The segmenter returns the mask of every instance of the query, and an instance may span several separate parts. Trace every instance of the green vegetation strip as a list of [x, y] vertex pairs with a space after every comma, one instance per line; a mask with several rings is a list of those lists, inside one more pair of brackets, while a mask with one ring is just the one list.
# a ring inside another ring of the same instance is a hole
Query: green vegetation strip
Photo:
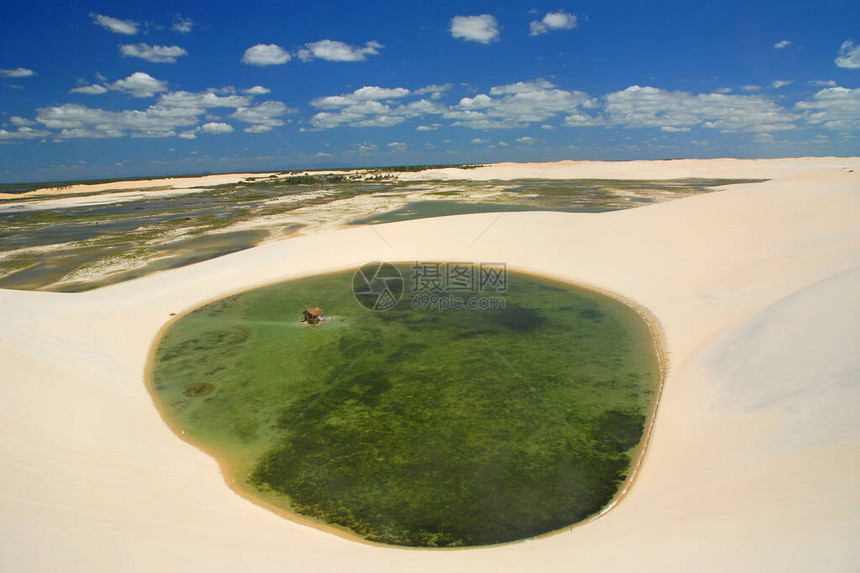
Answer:
[[[352, 272], [314, 277], [257, 289], [204, 306], [174, 322], [156, 346], [150, 384], [163, 413], [176, 430], [223, 461], [238, 487], [264, 502], [346, 530], [370, 541], [405, 546], [450, 547], [492, 544], [528, 538], [566, 527], [600, 511], [615, 495], [631, 469], [659, 383], [659, 365], [651, 332], [639, 314], [627, 306], [597, 293], [525, 275], [509, 273], [507, 293], [482, 293], [504, 299], [505, 309], [448, 311], [412, 310], [410, 267], [404, 266], [405, 297], [392, 311], [373, 312], [358, 306], [351, 293]], [[314, 326], [300, 324], [303, 308], [319, 306], [333, 319]]]

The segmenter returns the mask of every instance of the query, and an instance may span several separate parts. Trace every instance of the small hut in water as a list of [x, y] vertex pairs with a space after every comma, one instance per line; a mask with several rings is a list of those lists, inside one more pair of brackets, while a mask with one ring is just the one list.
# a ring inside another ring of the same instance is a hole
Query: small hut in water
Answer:
[[302, 322], [313, 325], [313, 324], [317, 324], [323, 320], [323, 310], [317, 306], [313, 308], [305, 309], [303, 312], [303, 318]]

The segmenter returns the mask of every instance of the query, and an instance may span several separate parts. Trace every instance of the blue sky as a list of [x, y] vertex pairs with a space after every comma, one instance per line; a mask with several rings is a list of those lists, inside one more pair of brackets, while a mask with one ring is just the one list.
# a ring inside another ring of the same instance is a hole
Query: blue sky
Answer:
[[685, 157], [763, 157], [859, 154], [860, 146], [860, 10], [856, 1], [632, 2], [590, 1], [572, 3], [435, 1], [422, 3], [364, 2], [255, 3], [169, 2], [7, 2], [0, 9], [0, 181], [20, 181], [322, 167], [577, 159], [651, 159]]

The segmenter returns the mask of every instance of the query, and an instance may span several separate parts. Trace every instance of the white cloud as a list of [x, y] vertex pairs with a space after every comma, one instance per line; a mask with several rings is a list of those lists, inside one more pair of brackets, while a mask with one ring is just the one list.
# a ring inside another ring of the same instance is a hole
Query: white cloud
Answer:
[[120, 50], [123, 56], [140, 58], [153, 63], [175, 63], [177, 58], [188, 54], [184, 48], [177, 46], [167, 46], [149, 45], [142, 42], [137, 44], [125, 44], [120, 46]]
[[842, 68], [855, 69], [860, 68], [860, 45], [855, 46], [851, 40], [847, 40], [841, 45], [838, 57], [834, 60], [837, 66]]
[[491, 15], [485, 14], [476, 16], [456, 16], [451, 20], [450, 27], [451, 37], [488, 44], [499, 39], [500, 35], [497, 20]]
[[253, 107], [239, 107], [230, 117], [249, 124], [264, 125], [269, 127], [276, 126], [281, 126], [285, 123], [278, 118], [288, 113], [295, 113], [296, 110], [288, 108], [283, 102], [277, 101], [267, 101]]
[[9, 120], [12, 125], [19, 127], [30, 126], [35, 125], [35, 122], [19, 116], [11, 116]]
[[109, 90], [102, 85], [96, 84], [81, 86], [70, 90], [70, 93], [79, 93], [93, 95], [97, 95], [105, 93]]
[[[478, 129], [524, 127], [533, 122], [544, 122], [553, 117], [567, 115], [568, 125], [593, 125], [598, 121], [586, 111], [594, 108], [600, 103], [582, 92], [560, 90], [545, 79], [494, 87], [486, 94], [462, 98], [457, 105], [450, 106], [442, 104], [436, 98], [404, 102], [407, 97], [434, 92], [426, 88], [412, 92], [404, 88], [363, 87], [350, 94], [321, 97], [312, 101], [311, 105], [322, 110], [311, 118], [311, 124], [319, 130], [342, 126], [357, 127], [381, 127], [397, 125], [409, 119], [439, 116], [452, 121], [454, 125]], [[415, 128], [420, 131], [430, 131], [439, 127], [438, 123], [425, 123]]]
[[773, 88], [778, 89], [785, 87], [793, 83], [793, 81], [789, 80], [774, 80], [771, 84]]
[[793, 42], [787, 40], [783, 40], [778, 42], [773, 45], [773, 48], [778, 50], [783, 49], [791, 45], [792, 43]]
[[759, 91], [762, 89], [761, 86], [757, 85], [745, 85], [740, 88], [744, 91], [752, 92], [755, 91]]
[[529, 136], [524, 136], [517, 138], [516, 142], [527, 145], [532, 145], [540, 142], [536, 138]]
[[[162, 94], [154, 104], [143, 110], [107, 111], [75, 104], [67, 104], [38, 109], [36, 121], [48, 129], [56, 130], [51, 134], [61, 139], [77, 138], [134, 137], [165, 137], [176, 136], [193, 140], [197, 133], [227, 133], [234, 129], [216, 117], [208, 115], [208, 110], [219, 108], [233, 108], [241, 121], [260, 120], [268, 114], [273, 115], [287, 108], [280, 102], [267, 102], [251, 108], [253, 95], [236, 95], [231, 88], [201, 92], [174, 92]], [[206, 118], [202, 126], [200, 118]], [[259, 132], [263, 129], [257, 129], [250, 132]]]
[[794, 116], [768, 99], [760, 96], [744, 95], [729, 95], [716, 93], [700, 94], [678, 91], [669, 91], [651, 87], [631, 86], [625, 90], [609, 94], [605, 98], [604, 112], [610, 125], [616, 125], [631, 128], [687, 128], [698, 126], [729, 132], [747, 131], [756, 132], [767, 132], [794, 128]]
[[158, 105], [167, 109], [189, 111], [199, 115], [212, 108], [237, 108], [250, 105], [252, 101], [252, 96], [226, 95], [219, 95], [213, 90], [205, 92], [191, 92], [181, 91], [168, 93], [159, 97]]
[[174, 17], [173, 23], [171, 28], [173, 31], [185, 34], [191, 32], [193, 28], [194, 23], [190, 18], [186, 18], [179, 14]]
[[0, 128], [0, 141], [8, 141], [41, 138], [51, 135], [51, 133], [47, 131], [34, 129], [26, 126], [23, 126], [14, 131], [8, 131]]
[[573, 29], [577, 23], [577, 19], [575, 15], [561, 10], [556, 12], [549, 12], [539, 21], [532, 21], [530, 24], [530, 35], [534, 36], [547, 33], [554, 30], [566, 30]]
[[269, 89], [258, 85], [248, 89], [244, 90], [243, 89], [243, 93], [251, 95], [263, 95], [267, 94], [272, 91]]
[[198, 130], [203, 133], [216, 135], [230, 133], [234, 131], [233, 127], [226, 123], [220, 122], [210, 122], [200, 126]]
[[0, 76], [4, 77], [15, 78], [23, 78], [35, 76], [37, 74], [32, 70], [20, 67], [12, 69], [0, 69]]
[[758, 143], [769, 144], [774, 143], [775, 139], [772, 134], [768, 133], [759, 133], [754, 136], [754, 141]]
[[[799, 103], [792, 109], [783, 108], [775, 99], [756, 94], [736, 95], [723, 90], [713, 93], [694, 93], [635, 86], [596, 99], [583, 92], [561, 89], [544, 79], [493, 86], [487, 92], [463, 97], [455, 104], [447, 104], [421, 96], [432, 93], [441, 86], [430, 86], [413, 91], [400, 87], [365, 86], [351, 93], [317, 98], [310, 103], [319, 110], [311, 119], [312, 128], [325, 129], [340, 127], [390, 127], [414, 119], [422, 119], [415, 131], [433, 131], [444, 125], [462, 126], [480, 130], [522, 128], [535, 125], [548, 130], [561, 125], [568, 127], [601, 126], [631, 129], [658, 129], [665, 133], [687, 133], [696, 128], [713, 129], [725, 132], [748, 132], [759, 134], [794, 129], [805, 120], [808, 125], [837, 129], [856, 129], [860, 116], [860, 90], [832, 87], [822, 90], [809, 101]], [[257, 106], [242, 106], [230, 117], [255, 125], [266, 125], [261, 118], [277, 119], [281, 104], [266, 111], [268, 103]], [[528, 143], [529, 139], [520, 139], [518, 143]]]
[[475, 144], [483, 144], [488, 142], [488, 140], [480, 138], [473, 138], [470, 142], [470, 143]]
[[248, 133], [263, 133], [267, 132], [272, 131], [272, 127], [268, 125], [259, 124], [257, 125], [253, 125], [245, 128], [244, 131]]
[[370, 101], [398, 99], [404, 97], [411, 92], [405, 88], [383, 88], [376, 86], [366, 86], [356, 90], [350, 94], [317, 98], [311, 101], [311, 105], [318, 108], [327, 109], [333, 109], [354, 106]]
[[145, 111], [129, 110], [114, 112], [73, 104], [64, 105], [38, 109], [36, 120], [47, 128], [59, 131], [58, 136], [62, 138], [87, 137], [91, 138], [120, 137], [128, 135], [158, 137], [175, 135], [174, 128], [194, 125], [198, 122], [194, 114], [171, 114], [152, 108]]
[[480, 129], [524, 127], [532, 123], [543, 123], [552, 118], [561, 115], [567, 115], [567, 124], [571, 126], [596, 124], [597, 120], [584, 111], [595, 107], [599, 104], [584, 92], [560, 90], [545, 79], [493, 87], [488, 94], [479, 94], [470, 98], [462, 98], [457, 106], [453, 106], [443, 117], [455, 120], [454, 125]]
[[401, 151], [405, 150], [408, 146], [406, 143], [400, 142], [391, 142], [387, 144], [387, 148], [388, 147], [395, 151]]
[[124, 79], [118, 80], [111, 85], [110, 89], [127, 93], [138, 98], [152, 97], [157, 93], [167, 91], [167, 81], [158, 80], [143, 72], [136, 72]]
[[309, 61], [315, 59], [342, 62], [364, 61], [368, 55], [377, 55], [384, 46], [378, 42], [372, 41], [366, 42], [363, 47], [356, 46], [352, 46], [343, 42], [325, 39], [317, 42], [307, 43], [304, 48], [300, 49], [297, 56], [303, 61]]
[[431, 99], [440, 99], [444, 93], [451, 89], [454, 85], [450, 83], [444, 84], [432, 84], [416, 90], [413, 93], [417, 95], [422, 95], [431, 94]]
[[365, 143], [355, 144], [354, 146], [359, 154], [365, 154], [376, 151], [378, 150], [378, 146], [374, 143], [370, 142], [363, 142]]
[[311, 122], [316, 129], [326, 129], [340, 126], [359, 127], [386, 127], [399, 124], [408, 119], [443, 113], [446, 108], [428, 99], [423, 99], [403, 104], [397, 102], [411, 93], [407, 88], [383, 88], [376, 86], [365, 86], [349, 94], [323, 97], [312, 100], [311, 105], [318, 108], [332, 111], [322, 111], [312, 117]]
[[258, 44], [249, 48], [245, 51], [241, 61], [246, 64], [258, 66], [277, 65], [283, 64], [291, 60], [289, 53], [280, 46], [275, 44]]
[[823, 81], [825, 80], [814, 80], [809, 82], [811, 85], [819, 87], [836, 87], [837, 83], [831, 80]]
[[133, 35], [137, 34], [139, 25], [137, 22], [130, 20], [124, 20], [108, 16], [93, 13], [89, 14], [92, 18], [94, 23], [107, 29], [112, 32], [127, 35]]
[[860, 89], [851, 89], [840, 87], [832, 87], [823, 89], [816, 93], [811, 100], [799, 102], [794, 106], [798, 111], [802, 112], [807, 123], [835, 130], [860, 130]]

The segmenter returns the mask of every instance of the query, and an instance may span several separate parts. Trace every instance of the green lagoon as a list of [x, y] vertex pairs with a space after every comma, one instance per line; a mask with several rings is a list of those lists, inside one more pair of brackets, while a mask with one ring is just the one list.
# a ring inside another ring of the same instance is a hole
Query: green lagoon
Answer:
[[[601, 294], [541, 278], [508, 271], [506, 291], [474, 294], [503, 301], [504, 308], [444, 311], [413, 308], [411, 266], [403, 264], [404, 294], [399, 304], [386, 312], [369, 311], [357, 303], [351, 291], [353, 271], [295, 280], [253, 290], [209, 304], [173, 321], [155, 347], [151, 367], [150, 386], [165, 418], [176, 431], [223, 462], [228, 479], [247, 494], [269, 505], [378, 543], [418, 547], [462, 547], [510, 542], [562, 529], [598, 513], [616, 495], [638, 453], [660, 385], [660, 365], [651, 330], [635, 309]], [[321, 307], [331, 319], [313, 326], [300, 323], [304, 308]]]

